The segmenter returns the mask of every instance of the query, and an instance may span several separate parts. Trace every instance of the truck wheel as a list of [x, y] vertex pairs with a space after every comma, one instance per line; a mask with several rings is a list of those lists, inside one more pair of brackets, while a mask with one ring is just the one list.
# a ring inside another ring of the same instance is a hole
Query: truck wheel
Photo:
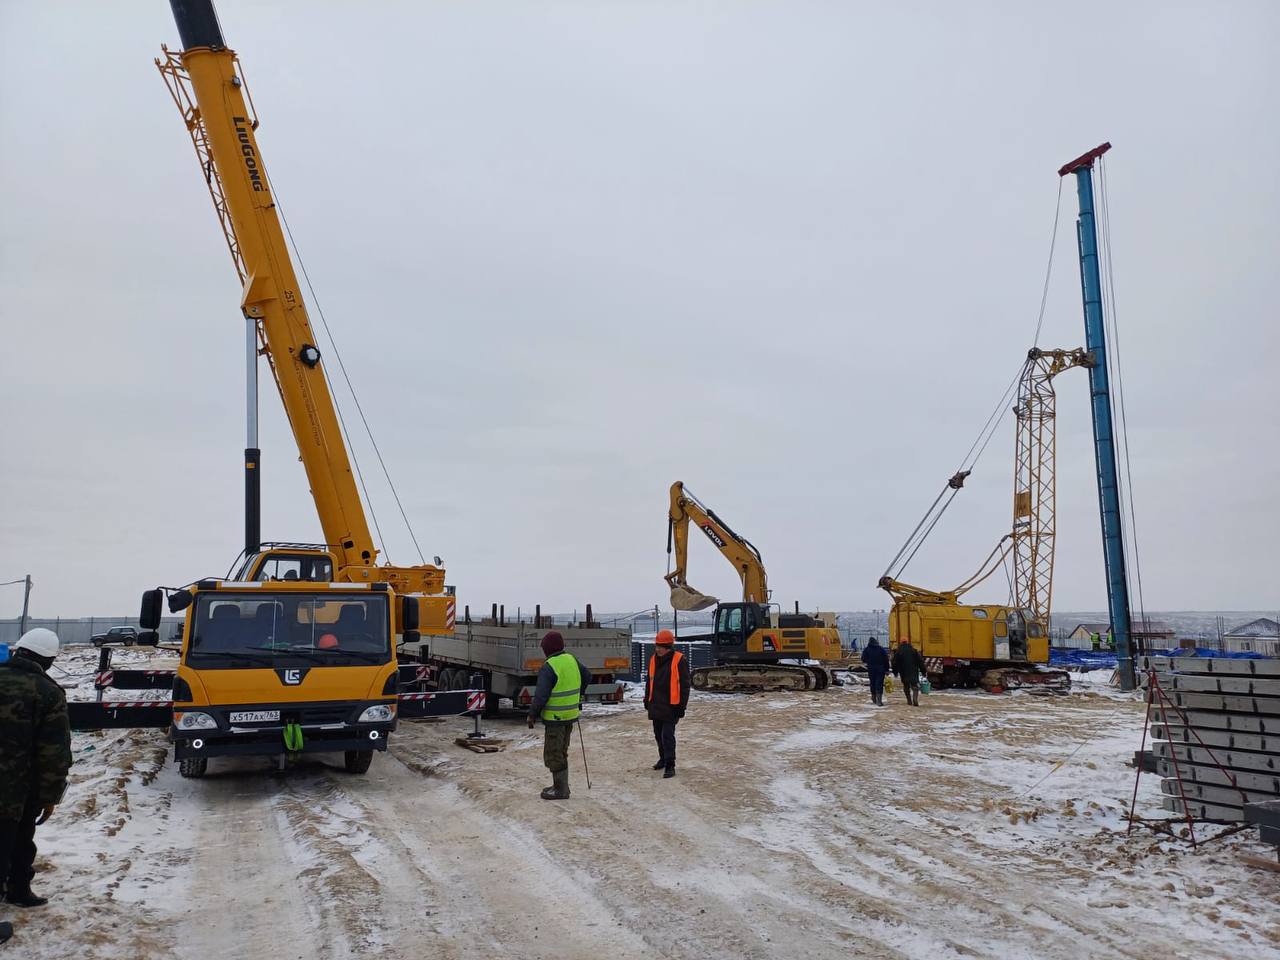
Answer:
[[198, 758], [190, 758], [180, 761], [179, 769], [181, 777], [192, 779], [201, 778], [207, 773], [208, 759], [204, 757]]
[[344, 753], [344, 765], [347, 772], [354, 774], [365, 774], [370, 767], [373, 757], [373, 751], [359, 751], [349, 750]]

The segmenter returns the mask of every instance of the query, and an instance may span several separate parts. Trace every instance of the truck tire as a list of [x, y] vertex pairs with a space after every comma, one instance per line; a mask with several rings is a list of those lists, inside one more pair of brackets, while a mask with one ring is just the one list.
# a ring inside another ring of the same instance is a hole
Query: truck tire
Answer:
[[373, 751], [360, 751], [350, 750], [344, 752], [344, 765], [347, 772], [352, 774], [361, 775], [367, 772], [370, 767], [374, 753]]
[[179, 767], [180, 775], [185, 778], [194, 779], [202, 778], [207, 773], [208, 759], [205, 757], [191, 758], [181, 760]]

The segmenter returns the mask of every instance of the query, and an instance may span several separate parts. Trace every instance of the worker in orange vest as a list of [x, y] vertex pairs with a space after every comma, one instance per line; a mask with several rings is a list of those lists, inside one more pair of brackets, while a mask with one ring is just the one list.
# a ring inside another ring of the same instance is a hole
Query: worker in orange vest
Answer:
[[653, 766], [654, 770], [664, 769], [664, 778], [675, 777], [676, 746], [675, 726], [685, 714], [691, 688], [690, 673], [687, 658], [680, 652], [674, 650], [674, 634], [669, 630], [660, 630], [655, 639], [655, 650], [649, 661], [647, 683], [644, 703], [652, 724], [659, 751], [659, 759]]

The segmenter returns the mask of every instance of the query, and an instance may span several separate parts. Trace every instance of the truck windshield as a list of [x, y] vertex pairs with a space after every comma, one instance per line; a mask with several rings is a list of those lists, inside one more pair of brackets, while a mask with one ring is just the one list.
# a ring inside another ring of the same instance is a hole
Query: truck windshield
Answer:
[[187, 651], [187, 663], [192, 666], [234, 667], [308, 665], [335, 666], [388, 662], [390, 655], [386, 594], [357, 595], [327, 592], [321, 595], [298, 593], [265, 594], [257, 591], [250, 593], [214, 592], [198, 594], [192, 621], [192, 633]]

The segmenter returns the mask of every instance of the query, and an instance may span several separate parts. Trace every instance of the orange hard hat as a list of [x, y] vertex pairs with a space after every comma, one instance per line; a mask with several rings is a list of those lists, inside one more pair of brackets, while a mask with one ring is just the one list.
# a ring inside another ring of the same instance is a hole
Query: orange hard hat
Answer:
[[334, 633], [325, 633], [319, 637], [316, 645], [318, 649], [334, 649], [338, 647], [338, 639]]
[[675, 641], [674, 635], [671, 630], [663, 629], [656, 634], [655, 643], [659, 645], [673, 645]]

